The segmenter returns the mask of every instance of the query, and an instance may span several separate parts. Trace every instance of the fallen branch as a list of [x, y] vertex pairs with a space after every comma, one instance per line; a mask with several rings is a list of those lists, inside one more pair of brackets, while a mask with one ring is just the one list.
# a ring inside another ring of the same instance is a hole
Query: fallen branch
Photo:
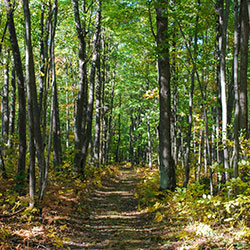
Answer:
[[11, 214], [8, 214], [0, 215], [0, 218], [7, 218], [11, 217], [20, 213], [26, 209], [26, 207], [24, 207], [15, 212]]

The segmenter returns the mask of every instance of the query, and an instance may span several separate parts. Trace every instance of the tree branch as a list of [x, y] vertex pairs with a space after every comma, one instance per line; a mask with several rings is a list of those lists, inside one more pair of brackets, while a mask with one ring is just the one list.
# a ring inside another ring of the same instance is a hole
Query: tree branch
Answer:
[[149, 19], [150, 23], [151, 31], [156, 41], [156, 35], [154, 31], [152, 22], [151, 7], [151, 1], [147, 2], [149, 3], [148, 6]]

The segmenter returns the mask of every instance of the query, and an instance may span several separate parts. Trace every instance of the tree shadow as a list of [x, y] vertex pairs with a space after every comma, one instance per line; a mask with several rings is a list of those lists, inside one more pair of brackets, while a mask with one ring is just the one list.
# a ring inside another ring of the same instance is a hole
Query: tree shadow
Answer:
[[132, 168], [123, 167], [119, 176], [111, 180], [106, 180], [101, 187], [96, 188], [87, 202], [90, 209], [89, 217], [84, 219], [80, 216], [70, 217], [71, 222], [74, 226], [74, 232], [77, 232], [77, 236], [72, 234], [73, 238], [81, 239], [80, 243], [67, 242], [63, 245], [72, 249], [164, 249], [158, 246], [160, 228], [153, 225], [153, 219], [151, 215], [142, 211], [138, 211], [138, 201], [134, 195], [134, 190], [140, 179]]

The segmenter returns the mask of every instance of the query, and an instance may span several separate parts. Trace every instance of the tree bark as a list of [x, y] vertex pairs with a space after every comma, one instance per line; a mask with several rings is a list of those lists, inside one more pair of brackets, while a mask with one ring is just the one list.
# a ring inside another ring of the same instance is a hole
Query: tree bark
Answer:
[[4, 73], [4, 83], [2, 93], [2, 106], [1, 104], [2, 112], [2, 133], [3, 143], [7, 145], [9, 133], [9, 62], [10, 58], [9, 56], [9, 52], [8, 50], [7, 54], [4, 59], [4, 66], [5, 64]]
[[19, 150], [18, 167], [18, 171], [19, 175], [23, 175], [25, 171], [26, 153], [26, 99], [25, 94], [24, 79], [22, 67], [22, 62], [18, 43], [16, 33], [13, 15], [14, 10], [10, 3], [10, 0], [5, 0], [5, 5], [7, 9], [8, 25], [10, 39], [12, 50], [17, 79], [18, 91], [18, 118], [19, 124], [18, 128], [19, 138]]
[[[240, 147], [239, 142], [240, 122], [239, 124], [240, 118], [240, 114], [239, 93], [238, 71], [239, 47], [240, 29], [239, 24], [239, 10], [238, 12], [239, 7], [238, 0], [234, 0], [234, 39], [233, 60], [233, 73], [234, 95], [235, 102], [234, 117], [234, 149], [232, 158], [233, 176], [234, 178], [238, 178], [239, 174], [239, 170], [238, 166]], [[234, 188], [234, 195], [238, 195], [239, 189], [236, 185]]]
[[148, 157], [149, 169], [151, 170], [153, 169], [152, 162], [152, 147], [151, 138], [150, 123], [149, 117], [147, 117], [147, 131], [148, 147]]
[[108, 126], [107, 131], [107, 141], [106, 146], [105, 159], [105, 163], [108, 164], [110, 159], [110, 151], [112, 136], [112, 127], [113, 117], [114, 99], [115, 81], [115, 72], [114, 74], [114, 78], [113, 78], [111, 94], [110, 107], [109, 113], [107, 119]]
[[119, 97], [119, 108], [120, 112], [119, 110], [118, 121], [118, 132], [116, 146], [115, 160], [116, 162], [120, 162], [121, 161], [120, 154], [120, 150], [121, 134], [121, 94]]
[[[79, 8], [79, 0], [73, 0], [74, 11], [75, 23], [79, 44], [79, 88], [76, 107], [75, 125], [75, 129], [74, 133], [75, 137], [75, 144], [74, 167], [74, 173], [79, 175], [83, 175], [83, 168], [82, 170], [83, 162], [82, 148], [83, 146], [83, 134], [86, 121], [86, 109], [85, 102], [87, 98], [87, 78], [86, 65], [87, 61], [86, 50], [86, 43], [85, 39], [86, 35], [85, 26], [85, 21], [81, 22]], [[83, 13], [85, 13], [85, 1], [83, 1]]]
[[233, 165], [233, 175], [236, 179], [239, 175], [238, 167], [239, 153], [239, 133], [240, 125], [239, 121], [240, 115], [239, 94], [238, 72], [238, 66], [239, 46], [239, 17], [238, 8], [239, 8], [238, 4], [238, 0], [234, 0], [234, 45], [233, 70], [234, 91], [235, 99], [234, 122], [234, 144]]
[[159, 87], [160, 109], [159, 137], [159, 146], [160, 168], [160, 189], [163, 190], [167, 189], [174, 190], [176, 186], [175, 168], [171, 153], [171, 138], [170, 134], [171, 112], [171, 104], [170, 74], [169, 51], [168, 22], [168, 16], [167, 9], [168, 1], [159, 0], [159, 5], [167, 6], [164, 8], [160, 6], [156, 8], [157, 18], [157, 46], [159, 50], [158, 61], [158, 77]]
[[83, 172], [85, 167], [88, 153], [89, 144], [91, 140], [92, 134], [93, 109], [94, 101], [95, 78], [99, 51], [100, 49], [100, 42], [101, 20], [101, 2], [102, 1], [98, 0], [97, 5], [96, 23], [96, 27], [95, 34], [93, 40], [93, 55], [91, 68], [90, 72], [89, 83], [88, 104], [86, 122], [86, 130], [84, 131], [84, 135], [82, 151], [82, 164]]
[[100, 126], [101, 116], [101, 100], [102, 94], [101, 96], [102, 84], [100, 62], [100, 47], [99, 49], [97, 61], [97, 67], [96, 86], [96, 104], [95, 110], [96, 108], [95, 115], [95, 127], [94, 146], [94, 161], [96, 166], [98, 167], [100, 162], [100, 132], [101, 124]]
[[248, 1], [246, 0], [241, 0], [240, 7], [240, 16], [241, 20], [240, 24], [241, 28], [240, 37], [240, 84], [239, 93], [240, 115], [239, 117], [240, 121], [240, 129], [242, 129], [245, 134], [245, 138], [249, 138], [248, 129], [248, 109], [247, 82], [248, 60], [248, 52], [249, 30], [249, 26], [248, 5]]
[[[189, 97], [189, 105], [188, 124], [188, 133], [187, 133], [185, 158], [184, 162], [185, 166], [185, 177], [183, 186], [186, 187], [187, 187], [189, 179], [190, 171], [190, 165], [189, 167], [190, 161], [190, 151], [191, 151], [190, 147], [192, 130], [193, 120], [193, 104], [194, 86], [195, 80], [196, 64], [197, 52], [198, 46], [197, 48], [198, 36], [198, 28], [199, 16], [197, 13], [195, 25], [194, 45], [194, 55], [191, 77], [191, 83]], [[198, 1], [198, 5], [200, 4]], [[190, 45], [189, 43], [189, 47], [190, 49]]]
[[51, 44], [50, 52], [51, 64], [51, 77], [52, 81], [51, 86], [52, 86], [53, 104], [53, 147], [54, 167], [55, 171], [62, 162], [62, 157], [61, 136], [60, 125], [59, 110], [57, 90], [56, 70], [55, 59], [55, 52], [54, 54], [55, 46], [55, 42], [54, 44], [57, 21], [58, 5], [58, 1], [56, 0], [54, 2], [53, 10], [54, 16], [54, 20], [51, 27], [51, 36], [50, 40]]
[[12, 69], [11, 83], [10, 100], [10, 109], [9, 126], [9, 135], [8, 147], [11, 148], [12, 148], [13, 142], [13, 138], [15, 131], [15, 127], [16, 109], [16, 77], [15, 68], [13, 64]]
[[43, 198], [42, 190], [42, 186], [44, 181], [45, 175], [45, 168], [44, 147], [44, 143], [42, 139], [41, 131], [40, 126], [40, 119], [38, 107], [37, 97], [37, 93], [35, 77], [35, 72], [33, 55], [33, 51], [31, 39], [31, 25], [29, 5], [29, 0], [23, 0], [23, 6], [25, 21], [25, 31], [26, 53], [26, 69], [27, 87], [28, 99], [30, 106], [30, 114], [29, 112], [30, 120], [30, 125], [33, 129], [34, 133], [34, 139], [38, 162], [39, 170], [39, 199]]
[[221, 98], [222, 112], [222, 135], [223, 153], [224, 159], [225, 177], [226, 181], [229, 181], [230, 177], [228, 170], [229, 170], [229, 159], [227, 145], [227, 138], [228, 140], [227, 131], [227, 124], [228, 126], [227, 117], [227, 108], [226, 85], [227, 87], [226, 78], [226, 42], [227, 36], [228, 18], [229, 12], [230, 0], [226, 0], [226, 6], [224, 10], [224, 0], [219, 0], [218, 4], [219, 10], [218, 8], [219, 19], [220, 31], [219, 40], [220, 62], [220, 73], [219, 71], [220, 77]]

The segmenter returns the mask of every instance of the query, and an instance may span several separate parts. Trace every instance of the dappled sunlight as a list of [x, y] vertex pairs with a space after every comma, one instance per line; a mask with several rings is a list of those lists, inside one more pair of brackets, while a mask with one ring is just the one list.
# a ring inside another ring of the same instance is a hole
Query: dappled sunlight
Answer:
[[102, 182], [102, 185], [96, 188], [88, 199], [88, 205], [91, 209], [88, 217], [83, 220], [79, 217], [74, 217], [67, 219], [73, 223], [78, 236], [77, 238], [82, 238], [82, 243], [65, 242], [66, 246], [84, 247], [86, 249], [148, 249], [154, 246], [152, 249], [156, 249], [157, 243], [156, 236], [153, 234], [160, 234], [159, 228], [155, 227], [152, 220], [152, 216], [146, 211], [138, 210], [138, 201], [134, 195], [135, 188], [138, 182], [138, 177], [132, 168], [123, 167], [120, 174], [113, 179]]
[[129, 191], [121, 191], [117, 190], [119, 191], [97, 191], [96, 190], [95, 195], [100, 196], [98, 195], [102, 196], [105, 195], [105, 196], [120, 195], [126, 198], [127, 196], [127, 198], [131, 196], [131, 192]]

